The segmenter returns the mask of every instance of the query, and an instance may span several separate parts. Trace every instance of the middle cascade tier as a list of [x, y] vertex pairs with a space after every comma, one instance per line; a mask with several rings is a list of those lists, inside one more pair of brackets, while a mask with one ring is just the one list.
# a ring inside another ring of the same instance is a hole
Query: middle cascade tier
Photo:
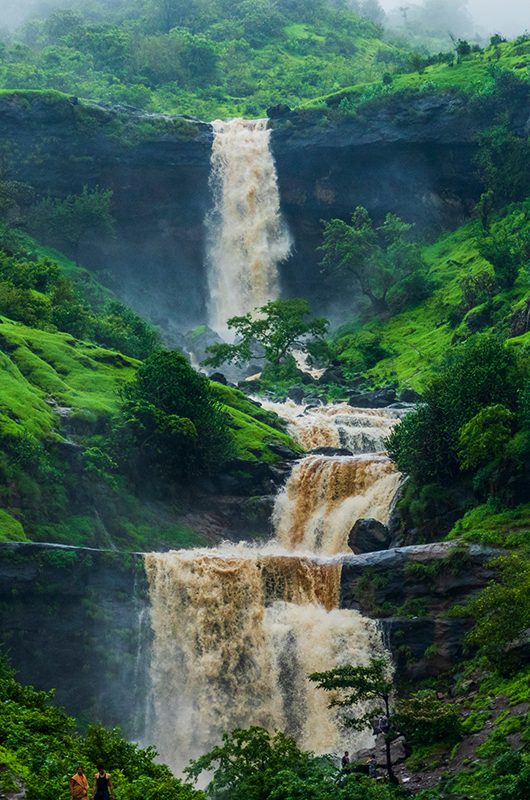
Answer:
[[386, 439], [405, 412], [400, 409], [360, 409], [344, 404], [310, 407], [287, 402], [283, 404], [265, 403], [266, 407], [277, 412], [287, 421], [289, 432], [301, 446], [308, 450], [327, 448], [350, 450], [351, 455], [333, 455], [311, 454], [296, 464], [284, 488], [277, 496], [273, 516], [275, 535], [279, 544], [287, 550], [324, 555], [334, 555], [348, 551], [348, 536], [355, 522], [363, 518], [372, 518], [386, 525], [401, 481], [401, 476], [384, 450]]
[[273, 518], [277, 541], [288, 550], [329, 555], [348, 551], [348, 537], [351, 529], [357, 520], [368, 517], [386, 524], [398, 489], [401, 477], [388, 457], [382, 453], [347, 457], [307, 456], [295, 466], [283, 490], [276, 499]]

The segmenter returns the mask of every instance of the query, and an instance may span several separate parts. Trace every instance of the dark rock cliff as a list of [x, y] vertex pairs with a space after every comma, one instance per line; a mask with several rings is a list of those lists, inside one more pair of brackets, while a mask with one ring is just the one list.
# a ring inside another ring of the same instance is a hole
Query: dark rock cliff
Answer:
[[[106, 269], [105, 279], [125, 300], [160, 323], [173, 322], [184, 328], [204, 317], [206, 293], [204, 266], [205, 230], [203, 221], [211, 202], [208, 184], [212, 129], [206, 124], [177, 117], [149, 115], [125, 108], [109, 109], [62, 96], [25, 92], [0, 97], [3, 162], [10, 175], [34, 184], [40, 193], [68, 194], [96, 184], [113, 190], [118, 237], [84, 243], [81, 260], [96, 269]], [[331, 121], [318, 112], [296, 112], [273, 122], [272, 146], [277, 165], [282, 206], [294, 239], [293, 255], [282, 267], [282, 282], [287, 293], [304, 295], [325, 304], [316, 251], [321, 235], [320, 218], [347, 217], [356, 205], [363, 204], [379, 218], [391, 210], [427, 230], [456, 225], [465, 218], [481, 189], [473, 169], [478, 133], [492, 123], [488, 110], [456, 93], [421, 95], [368, 105], [353, 116], [336, 117]], [[513, 126], [521, 127], [530, 110], [520, 109]]]
[[399, 676], [407, 680], [416, 680], [436, 675], [453, 667], [462, 657], [464, 638], [472, 623], [467, 616], [452, 616], [451, 610], [479, 591], [494, 576], [487, 564], [499, 551], [478, 545], [460, 546], [453, 542], [403, 547], [344, 558], [341, 585], [341, 607], [355, 609], [364, 614], [380, 620], [385, 639], [393, 654]]
[[462, 224], [482, 190], [473, 163], [478, 148], [477, 135], [492, 123], [488, 113], [461, 95], [448, 93], [441, 95], [396, 96], [383, 104], [374, 103], [358, 110], [357, 115], [338, 117], [329, 122], [322, 114], [296, 112], [278, 121], [273, 141], [284, 211], [295, 240], [295, 251], [285, 271], [285, 280], [292, 294], [307, 293], [308, 282], [312, 294], [319, 296], [321, 279], [315, 261], [315, 251], [321, 240], [321, 219], [336, 217], [347, 218], [357, 205], [364, 205], [377, 219], [392, 211], [427, 232]]
[[10, 175], [33, 185], [40, 194], [64, 195], [80, 192], [85, 184], [113, 190], [113, 209], [117, 223], [116, 236], [82, 243], [80, 261], [97, 270], [105, 270], [101, 278], [127, 302], [162, 325], [172, 319], [194, 322], [204, 316], [205, 285], [203, 272], [204, 220], [209, 201], [208, 182], [212, 132], [209, 125], [180, 118], [142, 114], [132, 109], [108, 109], [78, 102], [75, 98], [41, 93], [16, 93], [0, 97], [0, 124], [3, 160]]
[[16, 670], [19, 679], [46, 690], [56, 688], [58, 702], [82, 718], [123, 726], [125, 733], [132, 737], [142, 734], [145, 710], [150, 629], [147, 602], [146, 580], [141, 556], [107, 551], [51, 545], [4, 543], [0, 545], [0, 642]]

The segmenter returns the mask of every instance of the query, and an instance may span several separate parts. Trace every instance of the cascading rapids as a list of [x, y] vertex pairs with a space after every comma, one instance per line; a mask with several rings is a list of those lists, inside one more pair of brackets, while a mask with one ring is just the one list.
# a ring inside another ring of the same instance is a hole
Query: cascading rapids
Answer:
[[209, 292], [208, 313], [210, 326], [222, 335], [227, 336], [226, 322], [230, 317], [247, 313], [279, 295], [278, 265], [289, 256], [291, 241], [280, 213], [280, 201], [275, 164], [270, 148], [270, 133], [267, 119], [254, 120], [234, 119], [226, 122], [218, 120], [213, 123], [214, 137], [212, 148], [210, 183], [215, 204], [207, 219], [208, 235], [208, 250], [207, 255]]
[[[177, 770], [218, 742], [225, 731], [255, 725], [282, 730], [295, 737], [301, 746], [318, 753], [335, 752], [346, 744], [351, 749], [370, 745], [371, 734], [353, 736], [342, 728], [339, 713], [328, 708], [329, 697], [306, 679], [309, 673], [348, 663], [367, 664], [372, 655], [385, 652], [376, 625], [353, 610], [339, 610], [341, 559], [324, 554], [343, 552], [348, 529], [360, 515], [387, 519], [400, 477], [384, 452], [346, 457], [308, 456], [297, 463], [284, 490], [278, 497], [275, 513], [277, 537], [262, 547], [227, 544], [220, 548], [147, 554], [145, 559], [150, 591], [153, 638], [151, 667], [152, 709], [148, 739], [154, 742], [163, 759]], [[335, 420], [350, 415], [351, 428], [373, 428], [376, 444], [383, 428], [389, 430], [396, 421], [391, 414], [367, 412], [335, 406], [337, 412], [303, 409], [304, 423], [297, 428], [293, 412], [290, 424], [292, 432], [312, 430], [311, 442], [325, 444], [316, 431], [325, 429], [321, 419]]]

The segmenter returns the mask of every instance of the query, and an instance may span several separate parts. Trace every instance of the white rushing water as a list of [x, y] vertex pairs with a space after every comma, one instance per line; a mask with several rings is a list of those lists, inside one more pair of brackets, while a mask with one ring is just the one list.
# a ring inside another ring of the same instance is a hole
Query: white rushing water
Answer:
[[214, 138], [212, 149], [210, 182], [215, 205], [208, 217], [208, 248], [207, 257], [209, 292], [208, 313], [210, 326], [222, 336], [227, 337], [227, 319], [244, 314], [279, 296], [278, 265], [289, 256], [291, 241], [280, 213], [280, 201], [275, 164], [270, 148], [270, 133], [267, 119], [247, 120], [237, 118], [226, 122], [218, 120], [213, 122]]
[[387, 520], [400, 477], [384, 452], [364, 453], [367, 440], [379, 449], [382, 430], [389, 431], [397, 421], [391, 413], [358, 410], [345, 406], [313, 409], [277, 407], [289, 420], [291, 430], [301, 442], [310, 441], [312, 446], [332, 444], [328, 427], [340, 432], [339, 418], [349, 417], [347, 429], [367, 431], [362, 441], [363, 452], [350, 457], [310, 455], [298, 461], [283, 491], [279, 493], [274, 514], [276, 538], [261, 546], [227, 544], [214, 550], [200, 549], [147, 554], [145, 558], [150, 590], [153, 639], [151, 668], [152, 708], [150, 737], [164, 760], [177, 771], [221, 740], [223, 732], [258, 724], [272, 730], [282, 730], [295, 737], [300, 746], [318, 753], [335, 752], [347, 745], [351, 750], [370, 745], [371, 733], [354, 734], [344, 731], [337, 710], [328, 708], [329, 695], [308, 681], [308, 674], [344, 664], [367, 664], [373, 655], [385, 652], [376, 624], [355, 611], [339, 609], [341, 566], [340, 554], [346, 550], [347, 535], [356, 519], [366, 516]]

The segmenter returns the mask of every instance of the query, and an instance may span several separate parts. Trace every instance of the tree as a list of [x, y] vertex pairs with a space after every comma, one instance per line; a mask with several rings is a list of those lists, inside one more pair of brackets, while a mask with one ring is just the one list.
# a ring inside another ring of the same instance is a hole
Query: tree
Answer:
[[48, 197], [41, 200], [33, 210], [30, 227], [42, 240], [69, 247], [77, 264], [78, 263], [80, 246], [89, 236], [94, 237], [110, 236], [114, 234], [114, 219], [111, 212], [112, 191], [96, 187], [91, 191], [86, 185], [80, 194], [68, 195], [64, 200]]
[[484, 407], [468, 422], [461, 429], [459, 433], [460, 446], [459, 453], [459, 459], [463, 469], [470, 469], [479, 468], [499, 460], [505, 455], [506, 448], [512, 436], [516, 418], [514, 413], [501, 404], [497, 404]]
[[231, 457], [233, 442], [226, 415], [214, 397], [208, 380], [193, 369], [180, 352], [159, 350], [149, 357], [138, 369], [134, 379], [122, 389], [121, 417], [117, 433], [117, 454], [136, 478], [148, 479], [150, 469], [155, 475], [157, 480], [162, 479], [171, 483], [201, 473], [213, 473]]
[[477, 334], [449, 352], [423, 393], [424, 403], [415, 411], [409, 414], [392, 433], [387, 442], [388, 450], [400, 469], [412, 476], [419, 486], [433, 482], [449, 485], [459, 473], [460, 430], [485, 407], [500, 404], [512, 410], [517, 406], [517, 392], [523, 376], [514, 353], [499, 338], [486, 334]]
[[424, 689], [410, 695], [397, 703], [394, 718], [395, 727], [406, 737], [407, 744], [423, 746], [441, 742], [454, 743], [460, 739], [462, 734], [462, 723], [459, 709], [457, 705], [438, 699], [434, 690]]
[[413, 225], [404, 222], [395, 214], [388, 214], [382, 225], [376, 226], [365, 208], [357, 207], [351, 216], [351, 224], [339, 219], [333, 219], [324, 223], [323, 243], [320, 249], [324, 254], [322, 261], [322, 272], [328, 279], [351, 288], [352, 283], [369, 301], [377, 314], [386, 314], [391, 310], [400, 310], [409, 303], [421, 300], [428, 291], [426, 268], [419, 245], [409, 239]]
[[390, 698], [393, 686], [389, 674], [389, 663], [384, 659], [372, 658], [368, 666], [355, 666], [349, 665], [341, 666], [325, 672], [311, 674], [309, 678], [324, 690], [337, 693], [330, 702], [330, 707], [338, 707], [351, 709], [344, 717], [345, 726], [361, 731], [371, 726], [373, 719], [383, 711], [388, 721], [389, 729], [385, 734], [386, 764], [389, 780], [393, 783], [397, 783], [392, 767], [391, 748], [391, 727]]
[[398, 800], [393, 788], [382, 785], [372, 779], [356, 775], [338, 775], [331, 758], [318, 756], [300, 750], [293, 739], [280, 732], [273, 734], [259, 727], [253, 727], [246, 730], [237, 729], [231, 733], [223, 735], [223, 743], [192, 763], [185, 771], [195, 781], [204, 771], [213, 775], [206, 795], [213, 800], [332, 800]]
[[[236, 344], [215, 344], [206, 349], [211, 354], [204, 363], [211, 366], [217, 367], [226, 362], [234, 362], [240, 365], [252, 359], [263, 358], [272, 365], [279, 365], [294, 350], [306, 351], [310, 344], [323, 338], [329, 322], [323, 318], [307, 319], [310, 314], [310, 307], [307, 301], [302, 299], [272, 300], [252, 313], [231, 318], [227, 323], [229, 329], [236, 332]], [[256, 353], [256, 346], [263, 351], [262, 355]]]
[[495, 664], [502, 667], [508, 665], [507, 648], [523, 636], [530, 627], [530, 560], [523, 555], [513, 554], [495, 559], [490, 565], [499, 571], [498, 579], [489, 583], [477, 596], [468, 603], [467, 608], [474, 620], [474, 625], [466, 638], [467, 643], [478, 647], [483, 654]]
[[524, 208], [522, 210], [512, 213], [489, 227], [488, 232], [478, 240], [478, 248], [481, 255], [492, 264], [498, 284], [504, 288], [511, 288], [515, 282], [522, 267], [527, 265], [530, 259], [530, 211]]

